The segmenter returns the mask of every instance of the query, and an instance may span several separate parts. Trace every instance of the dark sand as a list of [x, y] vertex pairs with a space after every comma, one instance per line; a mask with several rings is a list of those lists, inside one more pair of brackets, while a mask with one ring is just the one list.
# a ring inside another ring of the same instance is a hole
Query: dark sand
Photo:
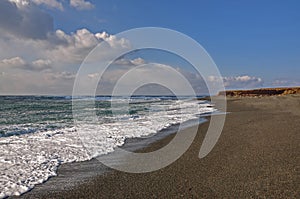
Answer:
[[[59, 176], [65, 175], [67, 169], [63, 166], [59, 169], [58, 177], [52, 178], [46, 183], [35, 188], [21, 197], [26, 198], [300, 198], [300, 96], [283, 96], [256, 98], [233, 98], [228, 100], [228, 113], [222, 134], [218, 142], [210, 154], [202, 159], [198, 158], [199, 150], [209, 123], [203, 124], [199, 126], [197, 137], [187, 152], [175, 162], [167, 167], [154, 172], [141, 174], [133, 174], [116, 171], [112, 171], [102, 175], [84, 175], [85, 179], [78, 175], [78, 180], [72, 185], [54, 190], [52, 184], [58, 183]], [[166, 144], [172, 139], [172, 135], [150, 145], [142, 151], [152, 151]], [[87, 166], [87, 174], [89, 169], [94, 166]], [[86, 169], [80, 169], [84, 173]], [[94, 161], [92, 165], [96, 166]]]

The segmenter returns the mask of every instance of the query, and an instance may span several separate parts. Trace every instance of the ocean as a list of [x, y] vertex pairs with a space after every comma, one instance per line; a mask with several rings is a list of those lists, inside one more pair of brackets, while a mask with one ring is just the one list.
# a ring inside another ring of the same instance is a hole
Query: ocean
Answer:
[[[71, 96], [0, 96], [0, 199], [12, 195], [19, 195], [31, 189], [37, 184], [42, 183], [52, 176], [56, 176], [56, 170], [60, 164], [77, 161], [84, 161], [89, 160], [100, 155], [104, 155], [113, 151], [118, 146], [124, 145], [126, 139], [130, 138], [147, 137], [154, 135], [163, 130], [177, 124], [199, 119], [201, 114], [210, 113], [217, 110], [207, 101], [197, 100], [187, 96], [178, 98], [173, 96], [141, 96], [121, 97], [99, 96], [94, 98], [86, 97], [78, 97], [73, 100], [83, 104], [92, 100], [94, 107], [86, 106], [82, 106], [80, 112], [84, 119], [79, 122], [74, 121], [73, 113]], [[85, 139], [90, 138], [89, 146], [87, 148], [82, 142], [81, 136], [85, 136]], [[89, 119], [91, 111], [95, 113], [96, 118]]]

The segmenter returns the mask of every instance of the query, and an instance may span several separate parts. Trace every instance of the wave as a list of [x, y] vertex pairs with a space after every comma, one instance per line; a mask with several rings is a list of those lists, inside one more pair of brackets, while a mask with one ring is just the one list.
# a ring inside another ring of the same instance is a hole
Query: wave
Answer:
[[0, 187], [0, 199], [12, 195], [19, 195], [31, 189], [37, 184], [42, 183], [52, 176], [56, 176], [56, 171], [59, 165], [70, 162], [91, 160], [89, 159], [112, 152], [118, 146], [124, 145], [126, 139], [131, 138], [148, 136], [156, 133], [173, 125], [198, 118], [198, 114], [208, 113], [216, 110], [210, 104], [195, 100], [178, 100], [166, 102], [165, 104], [155, 103], [149, 106], [149, 110], [137, 112], [140, 114], [133, 115], [129, 114], [113, 116], [107, 121], [102, 120], [101, 123], [80, 123], [71, 127], [70, 126], [47, 130], [40, 130], [33, 133], [9, 136], [0, 138], [0, 170], [1, 174]]

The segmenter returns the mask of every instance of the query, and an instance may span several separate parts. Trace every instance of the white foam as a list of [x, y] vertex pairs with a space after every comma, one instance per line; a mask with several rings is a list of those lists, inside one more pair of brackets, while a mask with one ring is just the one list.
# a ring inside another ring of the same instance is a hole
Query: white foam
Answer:
[[[129, 120], [119, 120], [113, 123], [106, 123], [98, 125], [84, 124], [74, 127], [42, 132], [0, 138], [0, 199], [12, 195], [19, 195], [31, 189], [37, 184], [42, 183], [52, 176], [55, 176], [57, 168], [60, 164], [76, 161], [85, 161], [102, 154], [106, 154], [113, 151], [115, 147], [123, 145], [126, 138], [138, 137], [145, 136], [156, 133], [160, 130], [168, 127], [173, 124], [179, 123], [196, 118], [196, 114], [211, 112], [215, 110], [214, 108], [208, 108], [209, 104], [200, 104], [196, 101], [174, 101], [165, 111], [159, 112], [154, 112]], [[181, 107], [181, 113], [177, 108]]]
[[83, 147], [74, 128], [69, 128], [62, 131], [51, 131], [31, 134], [27, 134], [20, 136], [16, 136], [4, 137], [0, 139], [0, 174], [1, 178], [0, 183], [0, 196], [1, 198], [12, 195], [19, 195], [33, 188], [37, 184], [42, 183], [50, 177], [56, 175], [56, 170], [59, 164], [61, 163], [77, 161], [82, 161], [90, 159], [86, 151]]

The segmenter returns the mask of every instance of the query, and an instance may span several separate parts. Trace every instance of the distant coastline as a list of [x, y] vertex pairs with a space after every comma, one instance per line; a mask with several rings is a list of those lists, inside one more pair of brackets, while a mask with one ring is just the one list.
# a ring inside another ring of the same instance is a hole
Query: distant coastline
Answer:
[[288, 87], [284, 88], [263, 88], [259, 89], [243, 90], [228, 90], [219, 92], [218, 96], [219, 95], [223, 95], [234, 97], [249, 97], [268, 96], [277, 96], [293, 94], [300, 94], [300, 87]]

